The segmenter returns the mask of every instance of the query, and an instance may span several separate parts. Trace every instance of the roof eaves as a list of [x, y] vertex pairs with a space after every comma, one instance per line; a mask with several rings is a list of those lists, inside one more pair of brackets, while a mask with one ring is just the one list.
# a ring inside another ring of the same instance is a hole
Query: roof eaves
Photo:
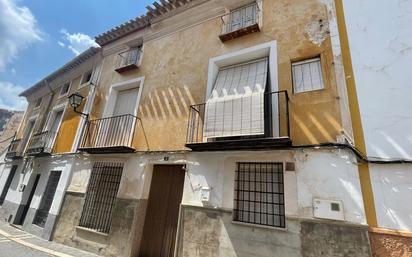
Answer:
[[95, 41], [101, 46], [106, 45], [118, 39], [136, 31], [143, 29], [151, 25], [151, 19], [157, 18], [189, 3], [195, 0], [160, 0], [156, 1], [151, 5], [146, 6], [147, 11], [146, 15], [143, 15], [136, 18], [128, 21], [110, 30], [95, 37]]

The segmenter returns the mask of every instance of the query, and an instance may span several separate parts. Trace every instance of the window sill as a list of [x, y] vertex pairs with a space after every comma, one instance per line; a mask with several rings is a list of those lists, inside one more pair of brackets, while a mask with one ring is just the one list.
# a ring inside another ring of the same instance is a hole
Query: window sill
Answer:
[[80, 84], [78, 89], [81, 89], [87, 86], [91, 85], [90, 81], [88, 82], [86, 82], [82, 84]]
[[272, 230], [280, 231], [284, 232], [288, 232], [288, 230], [285, 226], [285, 228], [278, 227], [274, 227], [262, 225], [247, 223], [236, 221], [232, 221], [231, 223], [235, 225], [238, 225], [247, 227], [263, 229]]
[[76, 233], [78, 237], [83, 239], [86, 240], [100, 243], [101, 244], [107, 244], [108, 238], [108, 234], [107, 234], [90, 229], [79, 226], [76, 226]]
[[326, 88], [320, 88], [322, 89], [318, 89], [309, 91], [297, 92], [293, 92], [292, 96], [293, 95], [302, 95], [314, 93], [318, 93], [324, 91], [326, 91]]
[[58, 100], [62, 99], [63, 98], [68, 96], [69, 95], [67, 92], [66, 94], [60, 95], [59, 94]]

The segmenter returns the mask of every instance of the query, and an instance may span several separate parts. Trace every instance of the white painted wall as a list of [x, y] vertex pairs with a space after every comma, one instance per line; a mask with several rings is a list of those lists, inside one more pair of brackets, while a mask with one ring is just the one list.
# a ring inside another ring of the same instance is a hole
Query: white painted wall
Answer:
[[284, 172], [285, 184], [285, 210], [287, 216], [313, 219], [313, 198], [336, 200], [343, 200], [345, 221], [358, 224], [366, 224], [357, 167], [351, 154], [343, 150], [329, 151], [311, 150], [294, 151], [247, 152], [195, 153], [188, 155], [188, 173], [186, 177], [183, 200], [183, 204], [199, 206], [203, 205], [200, 199], [201, 188], [206, 186], [212, 188], [210, 206], [228, 209], [233, 209], [234, 199], [234, 185], [236, 162], [296, 162], [296, 172]]
[[412, 35], [411, 31], [412, 17], [412, 1], [406, 0], [365, 0], [361, 1], [355, 0], [345, 0], [344, 5], [351, 52], [361, 110], [364, 129], [367, 145], [368, 154], [372, 156], [405, 158], [412, 159], [412, 103], [411, 99], [412, 93], [412, 74], [410, 70], [412, 63]]
[[[27, 167], [23, 173], [22, 171], [23, 167], [22, 163], [17, 170], [16, 174], [6, 198], [7, 201], [18, 204], [26, 203], [34, 182], [36, 174], [41, 174], [40, 179], [38, 184], [30, 206], [32, 208], [38, 208], [46, 186], [49, 177], [50, 171], [62, 171], [58, 186], [57, 187], [52, 205], [50, 211], [51, 214], [57, 215], [61, 206], [65, 191], [71, 178], [71, 166], [73, 161], [73, 157], [69, 155], [65, 155], [67, 156], [38, 158], [34, 159], [33, 165]], [[24, 192], [20, 192], [19, 187], [21, 183], [27, 186]]]
[[[412, 18], [412, 1], [408, 0], [344, 0], [344, 9], [357, 88], [368, 155], [375, 157], [382, 157], [412, 159], [412, 88], [411, 84], [412, 78], [412, 34], [411, 30]], [[370, 168], [379, 226], [387, 228], [406, 230], [412, 230], [412, 213], [410, 201], [412, 197], [412, 165], [371, 165]]]

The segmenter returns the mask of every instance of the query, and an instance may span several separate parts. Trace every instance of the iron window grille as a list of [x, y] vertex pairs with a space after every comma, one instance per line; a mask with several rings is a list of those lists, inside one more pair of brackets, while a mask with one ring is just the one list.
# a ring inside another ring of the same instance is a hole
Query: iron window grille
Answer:
[[123, 169], [123, 163], [96, 162], [93, 167], [86, 193], [85, 201], [80, 220], [79, 226], [103, 233], [108, 234], [110, 229], [114, 207], [116, 202], [116, 198], [120, 183]]
[[283, 171], [283, 163], [237, 163], [237, 167], [235, 179], [235, 206], [233, 219], [235, 221], [259, 225], [284, 228], [285, 224], [284, 186]]
[[44, 228], [44, 227], [46, 223], [51, 206], [52, 205], [55, 194], [61, 175], [61, 171], [51, 171], [49, 176], [45, 190], [38, 209], [35, 214], [35, 216], [33, 220], [33, 224]]

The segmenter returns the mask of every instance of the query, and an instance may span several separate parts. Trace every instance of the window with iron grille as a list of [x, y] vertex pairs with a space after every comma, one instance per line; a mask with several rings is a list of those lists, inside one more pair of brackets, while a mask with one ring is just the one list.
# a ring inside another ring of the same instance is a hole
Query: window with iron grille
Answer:
[[33, 224], [35, 224], [41, 227], [44, 227], [46, 223], [47, 219], [55, 194], [61, 175], [61, 171], [51, 171], [49, 176], [45, 190], [38, 209], [35, 214], [35, 216], [33, 220]]
[[114, 207], [116, 202], [116, 198], [120, 183], [123, 169], [123, 163], [96, 162], [93, 167], [87, 190], [85, 200], [79, 226], [98, 231], [107, 234], [109, 233]]
[[314, 58], [301, 61], [292, 63], [292, 67], [293, 85], [294, 93], [298, 93], [311, 91], [323, 89], [324, 87], [321, 62], [320, 58]]
[[235, 198], [234, 221], [267, 226], [278, 227], [285, 227], [284, 185], [283, 180], [283, 163], [237, 163], [237, 167], [235, 181]]

